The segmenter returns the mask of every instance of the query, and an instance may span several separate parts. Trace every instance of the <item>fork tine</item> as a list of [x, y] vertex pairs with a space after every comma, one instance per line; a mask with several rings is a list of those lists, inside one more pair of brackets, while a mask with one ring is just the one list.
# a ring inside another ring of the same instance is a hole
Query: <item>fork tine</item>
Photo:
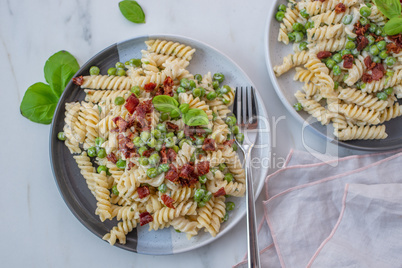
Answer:
[[242, 107], [242, 113], [243, 117], [242, 120], [242, 124], [245, 125], [247, 124], [248, 115], [247, 114], [248, 103], [247, 102], [248, 97], [247, 94], [247, 86], [245, 90], [244, 91], [242, 86], [241, 88], [242, 94], [242, 101], [241, 99]]
[[257, 107], [258, 109], [257, 105], [255, 93], [255, 90], [252, 86], [251, 88], [251, 100], [252, 116], [252, 123], [256, 123], [257, 119]]
[[238, 119], [239, 118], [238, 107], [238, 93], [239, 89], [240, 88], [236, 87], [235, 95], [234, 97], [233, 108], [233, 112], [234, 116]]

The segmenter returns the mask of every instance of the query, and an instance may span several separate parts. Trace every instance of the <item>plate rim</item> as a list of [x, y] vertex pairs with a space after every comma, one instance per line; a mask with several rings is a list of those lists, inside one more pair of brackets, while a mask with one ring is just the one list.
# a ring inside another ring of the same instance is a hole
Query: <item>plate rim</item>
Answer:
[[[282, 92], [278, 83], [277, 78], [273, 70], [273, 65], [270, 53], [271, 46], [269, 41], [269, 37], [272, 29], [271, 22], [274, 21], [275, 8], [281, 0], [274, 0], [270, 10], [268, 11], [268, 15], [266, 20], [266, 24], [264, 30], [264, 48], [265, 61], [269, 76], [277, 95], [289, 113], [298, 121], [303, 125], [307, 122], [293, 107], [286, 99]], [[336, 145], [339, 145], [345, 148], [350, 149], [364, 151], [389, 151], [397, 149], [402, 147], [402, 142], [400, 146], [385, 145], [378, 147], [370, 147], [351, 144], [347, 142], [341, 141], [323, 134], [314, 127], [309, 123], [307, 125], [309, 129], [312, 129], [314, 133], [319, 135], [327, 141]]]
[[[147, 39], [164, 38], [181, 39], [200, 44], [201, 45], [220, 54], [236, 68], [241, 72], [255, 90], [258, 98], [260, 107], [265, 115], [268, 116], [268, 113], [259, 91], [245, 71], [232, 59], [218, 49], [204, 42], [194, 38], [181, 35], [171, 34], [157, 34], [142, 35], [138, 35], [112, 44], [102, 49], [83, 63], [79, 70], [75, 73], [73, 77], [80, 73], [85, 65], [106, 51], [125, 43], [138, 39], [149, 38]], [[49, 156], [53, 177], [59, 192], [65, 204], [78, 221], [82, 224], [97, 237], [102, 238], [90, 225], [76, 210], [70, 199], [74, 199], [73, 197], [67, 198], [70, 192], [65, 189], [62, 189], [58, 178], [55, 171], [55, 162], [53, 158], [55, 149], [53, 144], [58, 141], [55, 137], [55, 130], [56, 118], [54, 115], [49, 132]], [[190, 247], [181, 249], [166, 253], [138, 252], [136, 248], [129, 248], [116, 242], [115, 246], [118, 248], [144, 255], [152, 255], [156, 256], [161, 255], [172, 255], [191, 251], [202, 247], [215, 241], [233, 229], [241, 220], [245, 218], [246, 210], [239, 212], [239, 216], [232, 221], [229, 227], [219, 232], [216, 237], [212, 237]], [[265, 179], [271, 169], [269, 165], [261, 175], [260, 182], [254, 190], [255, 201], [261, 193], [264, 186]], [[269, 142], [267, 150], [269, 161], [271, 161], [272, 148], [271, 133], [270, 134], [271, 128], [269, 120], [267, 122], [267, 127], [269, 130]], [[56, 107], [54, 114], [58, 113], [64, 103], [61, 102], [67, 91], [63, 90], [63, 92]], [[73, 82], [70, 80], [66, 87], [66, 88], [70, 87]], [[243, 197], [243, 202], [245, 202], [245, 196]], [[108, 241], [101, 240], [106, 243]]]

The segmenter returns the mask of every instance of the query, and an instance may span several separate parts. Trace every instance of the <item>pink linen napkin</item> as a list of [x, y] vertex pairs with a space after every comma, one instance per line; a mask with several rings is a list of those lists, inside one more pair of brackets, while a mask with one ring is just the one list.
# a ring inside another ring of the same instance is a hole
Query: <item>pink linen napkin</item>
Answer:
[[[391, 252], [401, 252], [402, 246], [402, 241], [391, 246], [388, 242], [388, 237], [382, 234], [389, 231], [402, 233], [402, 215], [393, 218], [392, 212], [388, 208], [390, 202], [398, 203], [401, 207], [402, 201], [394, 194], [393, 200], [384, 200], [386, 186], [382, 184], [402, 185], [402, 178], [399, 174], [399, 167], [402, 162], [402, 151], [345, 157], [340, 159], [328, 157], [325, 162], [321, 162], [324, 156], [313, 156], [308, 153], [295, 151], [289, 154], [284, 168], [266, 178], [266, 194], [267, 200], [263, 202], [265, 211], [265, 216], [259, 227], [259, 245], [261, 257], [262, 267], [371, 267], [361, 261], [370, 259], [362, 257], [368, 255], [373, 258], [372, 264], [377, 263], [382, 265], [375, 267], [400, 267], [391, 264], [396, 262], [402, 264], [402, 255]], [[353, 205], [356, 200], [361, 201], [360, 208], [363, 212], [359, 214], [371, 229], [361, 229], [353, 215], [357, 212], [344, 209], [346, 203]], [[355, 195], [361, 189], [366, 189], [364, 185], [370, 185], [372, 195], [359, 196], [350, 200], [345, 197]], [[356, 246], [354, 254], [350, 254], [351, 242], [342, 239], [348, 237], [365, 244], [365, 247]], [[381, 255], [379, 251], [371, 252], [380, 245], [390, 254]], [[399, 221], [395, 228], [388, 228], [389, 217], [393, 219], [393, 224]], [[383, 197], [377, 206], [372, 206], [378, 195]], [[247, 263], [246, 259], [234, 267], [246, 267]], [[336, 263], [344, 256], [345, 263]], [[392, 251], [393, 247], [397, 247], [399, 251]], [[337, 248], [336, 255], [331, 249]], [[337, 243], [339, 237], [342, 243]], [[377, 225], [371, 223], [377, 221]]]

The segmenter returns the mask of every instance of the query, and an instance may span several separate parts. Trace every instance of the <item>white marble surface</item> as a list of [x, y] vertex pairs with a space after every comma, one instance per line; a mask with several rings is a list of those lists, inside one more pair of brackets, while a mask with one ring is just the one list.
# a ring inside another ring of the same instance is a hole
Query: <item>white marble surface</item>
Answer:
[[[62, 49], [69, 51], [82, 64], [99, 51], [113, 43], [140, 35], [165, 33], [183, 35], [203, 41], [223, 51], [244, 69], [260, 91], [270, 116], [272, 131], [272, 172], [281, 165], [290, 148], [305, 149], [305, 143], [323, 152], [344, 155], [358, 152], [340, 149], [308, 131], [303, 142], [301, 132], [302, 126], [288, 114], [274, 92], [266, 71], [263, 41], [266, 17], [274, 1], [255, 0], [251, 1], [210, 0], [198, 1], [139, 1], [146, 14], [146, 24], [136, 25], [124, 19], [118, 8], [118, 1], [104, 0], [77, 0], [73, 1], [49, 0], [27, 1], [0, 0], [0, 75], [2, 83], [0, 103], [2, 148], [0, 165], [3, 189], [0, 199], [0, 209], [2, 216], [0, 223], [1, 241], [0, 256], [2, 267], [149, 267], [230, 267], [242, 259], [246, 250], [246, 223], [244, 219], [230, 232], [210, 245], [193, 251], [172, 256], [156, 256], [140, 255], [109, 246], [87, 230], [68, 209], [58, 191], [52, 174], [49, 159], [49, 126], [32, 123], [19, 114], [19, 106], [25, 90], [33, 83], [44, 80], [42, 67], [49, 56]], [[257, 201], [258, 219], [262, 216], [261, 203], [263, 193]]]

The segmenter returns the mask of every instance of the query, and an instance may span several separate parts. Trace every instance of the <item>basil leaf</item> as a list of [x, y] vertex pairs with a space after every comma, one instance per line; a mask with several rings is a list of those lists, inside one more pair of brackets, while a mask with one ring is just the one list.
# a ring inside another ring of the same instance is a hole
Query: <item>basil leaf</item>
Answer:
[[76, 59], [68, 52], [63, 50], [56, 53], [49, 58], [46, 62], [44, 68], [44, 73], [46, 81], [48, 82], [52, 91], [59, 97], [60, 97], [66, 86], [73, 76], [79, 69], [79, 65]]
[[140, 5], [135, 1], [130, 0], [127, 0], [119, 2], [119, 8], [124, 17], [128, 20], [134, 23], [145, 23], [145, 15]]
[[179, 105], [179, 103], [172, 97], [165, 95], [158, 95], [153, 98], [152, 102], [156, 110], [160, 111], [161, 112], [170, 113], [174, 110], [178, 110], [179, 114], [180, 112], [181, 111], [177, 108]]
[[377, 7], [387, 18], [391, 19], [395, 17], [397, 17], [401, 15], [401, 4], [399, 0], [375, 0], [374, 2]]
[[384, 32], [388, 35], [394, 35], [398, 34], [402, 32], [402, 17], [391, 18], [385, 25], [384, 28]]
[[46, 124], [50, 124], [52, 120], [54, 112], [58, 102], [59, 98], [51, 89], [49, 85], [39, 82], [31, 85], [25, 93], [20, 106], [20, 110], [22, 115], [32, 121], [38, 123]]
[[207, 114], [203, 110], [199, 109], [189, 109], [189, 110], [183, 117], [185, 124], [187, 124], [189, 126], [195, 126], [206, 125], [210, 122], [209, 121]]

